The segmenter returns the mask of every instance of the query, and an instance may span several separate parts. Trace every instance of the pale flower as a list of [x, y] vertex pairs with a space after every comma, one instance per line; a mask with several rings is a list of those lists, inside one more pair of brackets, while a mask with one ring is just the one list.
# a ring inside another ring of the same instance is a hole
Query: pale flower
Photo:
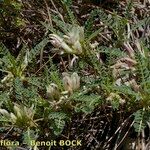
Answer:
[[79, 41], [76, 41], [72, 47], [75, 51], [75, 53], [80, 54], [82, 53], [82, 47]]
[[71, 76], [67, 73], [65, 71], [63, 74], [63, 81], [64, 89], [70, 93], [71, 95], [75, 89], [76, 91], [80, 86], [80, 78], [77, 73], [74, 72]]
[[74, 92], [73, 91], [72, 86], [72, 82], [70, 77], [68, 73], [64, 72], [63, 74], [62, 72], [63, 77], [63, 81], [64, 89], [70, 93]]
[[79, 26], [76, 26], [72, 28], [70, 32], [68, 32], [65, 36], [64, 34], [62, 39], [60, 36], [59, 36], [55, 34], [50, 34], [50, 40], [51, 38], [50, 42], [54, 45], [53, 46], [60, 49], [62, 48], [63, 51], [67, 53], [76, 54], [81, 54], [82, 52], [82, 47], [81, 43], [84, 39], [84, 28]]
[[80, 78], [76, 72], [74, 72], [71, 76], [72, 86], [73, 90], [75, 90], [79, 88], [80, 86]]
[[49, 41], [53, 44], [54, 47], [58, 48], [62, 48], [65, 52], [70, 53], [74, 52], [73, 51], [63, 40], [62, 38], [55, 34], [50, 34], [50, 38], [53, 39]]
[[110, 93], [106, 100], [112, 102], [110, 101], [118, 100], [120, 104], [124, 104], [125, 102], [125, 100], [120, 97], [121, 96], [116, 93]]
[[10, 72], [7, 73], [9, 74], [5, 76], [1, 81], [1, 83], [7, 83], [12, 80], [10, 79], [13, 79], [14, 75]]
[[19, 107], [18, 105], [14, 105], [14, 112], [16, 113], [17, 117], [22, 118], [22, 112], [21, 114], [22, 111]]
[[84, 28], [79, 26], [75, 26], [77, 27], [73, 27], [71, 31], [67, 33], [69, 34], [65, 35], [64, 34], [64, 38], [67, 43], [73, 45], [78, 41], [80, 42], [80, 41], [84, 39]]
[[16, 123], [17, 117], [12, 113], [10, 113], [10, 117], [13, 123]]
[[57, 85], [53, 83], [52, 83], [46, 87], [46, 93], [47, 97], [52, 99], [52, 100], [56, 99], [54, 100], [59, 100], [60, 96], [60, 93]]
[[8, 111], [4, 109], [0, 109], [0, 112], [3, 116], [8, 117], [9, 117], [9, 115]]

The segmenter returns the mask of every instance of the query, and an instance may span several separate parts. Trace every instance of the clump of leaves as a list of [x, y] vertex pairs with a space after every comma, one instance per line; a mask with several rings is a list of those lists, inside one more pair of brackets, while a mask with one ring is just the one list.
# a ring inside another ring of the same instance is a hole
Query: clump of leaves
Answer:
[[[41, 23], [46, 27], [46, 31], [47, 38], [45, 38], [31, 50], [25, 47], [23, 49], [16, 59], [2, 43], [0, 47], [0, 57], [1, 71], [3, 75], [0, 86], [2, 90], [0, 93], [0, 112], [2, 117], [1, 124], [3, 126], [8, 125], [20, 127], [24, 127], [24, 141], [28, 141], [32, 138], [37, 139], [35, 135], [54, 138], [62, 133], [66, 122], [70, 120], [72, 114], [78, 113], [89, 114], [93, 112], [95, 108], [100, 107], [101, 104], [111, 106], [116, 111], [122, 110], [124, 107], [124, 112], [133, 114], [134, 118], [134, 122], [130, 126], [134, 125], [135, 129], [139, 133], [143, 131], [149, 121], [149, 95], [150, 87], [149, 83], [150, 71], [149, 53], [148, 46], [144, 45], [148, 42], [148, 22], [146, 19], [139, 21], [140, 25], [136, 26], [134, 22], [131, 26], [131, 20], [128, 20], [131, 16], [127, 18], [120, 15], [114, 12], [109, 13], [103, 10], [96, 9], [90, 13], [90, 15], [85, 24], [79, 24], [71, 9], [72, 1], [61, 1], [62, 7], [67, 12], [64, 17], [59, 13], [57, 8], [50, 13], [48, 8], [50, 23]], [[49, 59], [35, 74], [29, 64], [33, 65], [36, 63], [35, 59], [40, 53], [41, 55], [40, 62], [42, 58], [42, 52], [49, 41], [52, 45], [51, 52], [58, 54], [62, 59], [62, 63], [64, 68], [61, 74], [58, 70], [58, 66], [54, 65], [50, 55], [47, 52]], [[129, 116], [116, 131], [114, 135], [118, 135], [119, 140], [121, 134], [126, 132], [123, 128], [126, 123], [130, 118]], [[139, 32], [139, 28], [145, 29], [142, 37], [138, 42], [136, 35]], [[99, 29], [93, 26], [93, 21], [97, 20], [99, 20]], [[114, 137], [109, 137], [111, 134], [105, 139], [108, 139], [108, 144]], [[68, 58], [64, 63], [63, 56]], [[66, 67], [66, 61], [70, 67]], [[41, 69], [43, 69], [44, 73], [40, 73]], [[126, 133], [125, 135], [120, 141], [124, 140]], [[142, 38], [146, 37], [146, 41]], [[8, 117], [11, 118], [8, 122]], [[118, 140], [115, 144], [116, 147]]]
[[3, 109], [0, 109], [0, 113], [2, 114], [2, 118], [6, 121], [4, 122], [9, 122], [13, 124], [11, 125], [16, 125], [17, 127], [24, 128], [33, 127], [37, 126], [36, 121], [33, 120], [35, 111], [34, 106], [33, 106], [30, 108], [28, 108], [24, 106], [20, 106], [17, 104], [15, 104], [13, 108], [13, 112], [10, 112], [10, 114], [7, 110]]

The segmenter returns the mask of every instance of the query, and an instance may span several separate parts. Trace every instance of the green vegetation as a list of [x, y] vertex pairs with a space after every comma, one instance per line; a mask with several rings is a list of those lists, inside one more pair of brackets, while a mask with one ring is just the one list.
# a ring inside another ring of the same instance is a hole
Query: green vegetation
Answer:
[[[16, 1], [2, 0], [0, 4], [0, 81], [0, 140], [11, 141], [18, 141], [19, 145], [0, 144], [2, 147], [8, 149], [42, 150], [49, 149], [68, 149], [83, 150], [108, 149], [112, 150], [123, 149], [137, 149], [148, 150], [150, 145], [148, 132], [150, 132], [150, 31], [149, 0], [143, 2], [137, 1], [110, 1], [88, 1], [60, 0], [56, 2], [52, 0], [49, 1], [41, 0], [37, 2], [25, 1], [20, 0]], [[31, 144], [31, 140], [40, 141], [45, 141], [58, 140], [81, 140], [82, 144], [78, 146], [50, 146], [40, 146]]]

